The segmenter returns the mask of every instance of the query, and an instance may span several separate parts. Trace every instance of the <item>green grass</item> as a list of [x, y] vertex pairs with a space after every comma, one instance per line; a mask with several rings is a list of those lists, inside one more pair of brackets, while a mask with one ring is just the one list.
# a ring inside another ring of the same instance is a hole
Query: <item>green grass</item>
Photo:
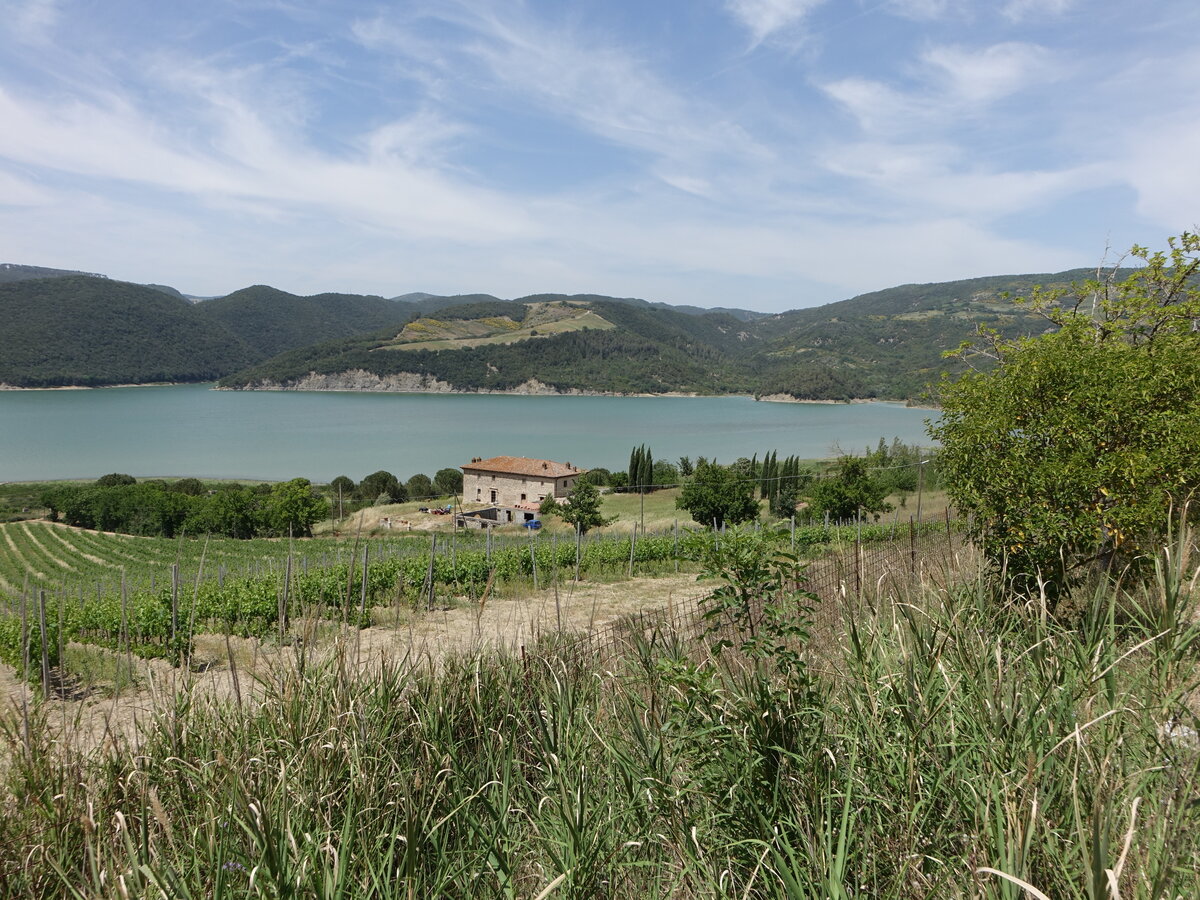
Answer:
[[1056, 617], [1039, 605], [1011, 602], [980, 578], [941, 589], [919, 584], [847, 602], [843, 642], [823, 650], [829, 665], [802, 678], [792, 669], [726, 664], [664, 632], [633, 638], [626, 657], [600, 662], [555, 639], [518, 656], [501, 653], [449, 658], [435, 671], [395, 661], [353, 675], [339, 656], [262, 675], [260, 700], [251, 704], [187, 695], [161, 700], [155, 721], [139, 742], [80, 756], [52, 747], [47, 709], [34, 707], [26, 752], [21, 721], [7, 715], [9, 813], [0, 819], [0, 891], [21, 897], [832, 897], [1023, 897], [1022, 882], [1053, 898], [1200, 896], [1200, 748], [1184, 729], [1196, 729], [1197, 575], [1174, 549], [1149, 585], [1099, 585]]

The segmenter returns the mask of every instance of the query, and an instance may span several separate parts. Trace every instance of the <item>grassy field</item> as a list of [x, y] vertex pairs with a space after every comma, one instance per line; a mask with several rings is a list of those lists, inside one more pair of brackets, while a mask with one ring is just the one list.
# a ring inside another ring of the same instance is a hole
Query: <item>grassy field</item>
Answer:
[[610, 330], [615, 326], [591, 310], [577, 308], [561, 303], [530, 303], [524, 320], [519, 323], [507, 317], [464, 320], [443, 320], [427, 317], [408, 324], [398, 337], [378, 349], [417, 350], [465, 349], [492, 344], [509, 344], [579, 330]]
[[[399, 652], [361, 654], [351, 639], [280, 654], [258, 670], [253, 694], [158, 690], [135, 736], [108, 735], [96, 750], [76, 755], [57, 742], [57, 709], [34, 703], [27, 719], [5, 712], [7, 814], [0, 821], [0, 894], [16, 897], [517, 897], [628, 898], [803, 897], [1171, 898], [1200, 896], [1200, 743], [1197, 736], [1198, 578], [1181, 543], [1160, 558], [1156, 576], [1143, 585], [1098, 584], [1058, 611], [1000, 596], [982, 577], [866, 585], [866, 597], [846, 596], [838, 633], [821, 633], [821, 664], [801, 635], [794, 655], [753, 642], [749, 630], [723, 632], [741, 652], [640, 628], [629, 631], [625, 652], [598, 659], [549, 634], [520, 652], [450, 648], [429, 666]], [[804, 621], [783, 595], [773, 629]], [[761, 590], [733, 577], [732, 590]]]

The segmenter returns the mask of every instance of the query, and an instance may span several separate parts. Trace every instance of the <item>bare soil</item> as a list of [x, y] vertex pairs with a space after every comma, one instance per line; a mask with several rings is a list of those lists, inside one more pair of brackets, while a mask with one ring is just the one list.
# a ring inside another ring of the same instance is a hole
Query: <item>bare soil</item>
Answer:
[[[636, 611], [691, 604], [706, 592], [693, 574], [652, 578], [642, 577], [616, 582], [566, 582], [537, 591], [505, 589], [487, 598], [481, 608], [464, 600], [436, 610], [375, 610], [378, 624], [364, 629], [343, 628], [327, 621], [293, 621], [293, 634], [308, 635], [307, 653], [310, 659], [343, 647], [362, 669], [388, 660], [435, 664], [448, 654], [491, 648], [519, 649], [552, 632], [597, 630]], [[40, 707], [62, 748], [86, 751], [123, 738], [135, 744], [144, 727], [182, 695], [251, 704], [261, 692], [260, 682], [282, 666], [293, 667], [299, 652], [295, 645], [280, 647], [277, 642], [201, 633], [195, 638], [192, 670], [179, 670], [164, 661], [133, 658], [134, 682], [121, 688], [111, 683], [62, 685]], [[25, 713], [36, 708], [41, 688], [27, 684], [8, 665], [0, 666], [0, 727], [20, 736]], [[88, 653], [117, 660], [119, 655], [92, 646]]]

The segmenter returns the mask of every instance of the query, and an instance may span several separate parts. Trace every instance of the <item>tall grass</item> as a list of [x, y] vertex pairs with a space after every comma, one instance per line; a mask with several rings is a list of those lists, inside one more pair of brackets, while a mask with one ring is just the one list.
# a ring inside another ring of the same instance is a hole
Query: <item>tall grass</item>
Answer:
[[582, 659], [569, 641], [550, 639], [529, 652], [458, 655], [433, 668], [394, 661], [356, 670], [338, 653], [300, 669], [281, 665], [264, 678], [256, 702], [237, 704], [183, 695], [161, 708], [137, 745], [119, 744], [85, 757], [51, 746], [43, 708], [34, 709], [27, 751], [20, 722], [6, 718], [8, 812], [0, 822], [0, 891], [12, 897], [947, 897], [1200, 897], [1200, 747], [1196, 740], [1197, 591], [1185, 557], [1172, 547], [1149, 585], [1101, 585], [1068, 617], [1000, 601], [982, 580], [943, 589], [917, 587], [847, 606], [843, 642], [831, 672], [738, 665], [662, 632], [635, 634], [623, 660]]

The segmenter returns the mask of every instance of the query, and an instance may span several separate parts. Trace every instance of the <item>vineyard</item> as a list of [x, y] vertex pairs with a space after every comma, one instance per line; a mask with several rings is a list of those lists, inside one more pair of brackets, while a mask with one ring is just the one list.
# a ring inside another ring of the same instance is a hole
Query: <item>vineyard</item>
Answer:
[[[719, 540], [719, 535], [675, 529], [667, 533], [614, 536], [593, 533], [579, 542], [552, 534], [493, 536], [477, 532], [399, 536], [361, 541], [306, 540], [157, 539], [83, 531], [40, 522], [0, 523], [0, 658], [29, 681], [45, 683], [60, 670], [68, 643], [83, 643], [141, 657], [166, 659], [179, 666], [190, 662], [196, 634], [208, 633], [287, 640], [294, 621], [325, 620], [343, 625], [366, 626], [378, 607], [432, 608], [440, 604], [476, 603], [497, 585], [523, 583], [537, 587], [558, 579], [659, 574], [694, 560], [698, 541]], [[778, 539], [797, 551], [812, 550], [832, 542], [881, 540], [891, 536], [888, 527], [811, 526], [780, 529]]]

